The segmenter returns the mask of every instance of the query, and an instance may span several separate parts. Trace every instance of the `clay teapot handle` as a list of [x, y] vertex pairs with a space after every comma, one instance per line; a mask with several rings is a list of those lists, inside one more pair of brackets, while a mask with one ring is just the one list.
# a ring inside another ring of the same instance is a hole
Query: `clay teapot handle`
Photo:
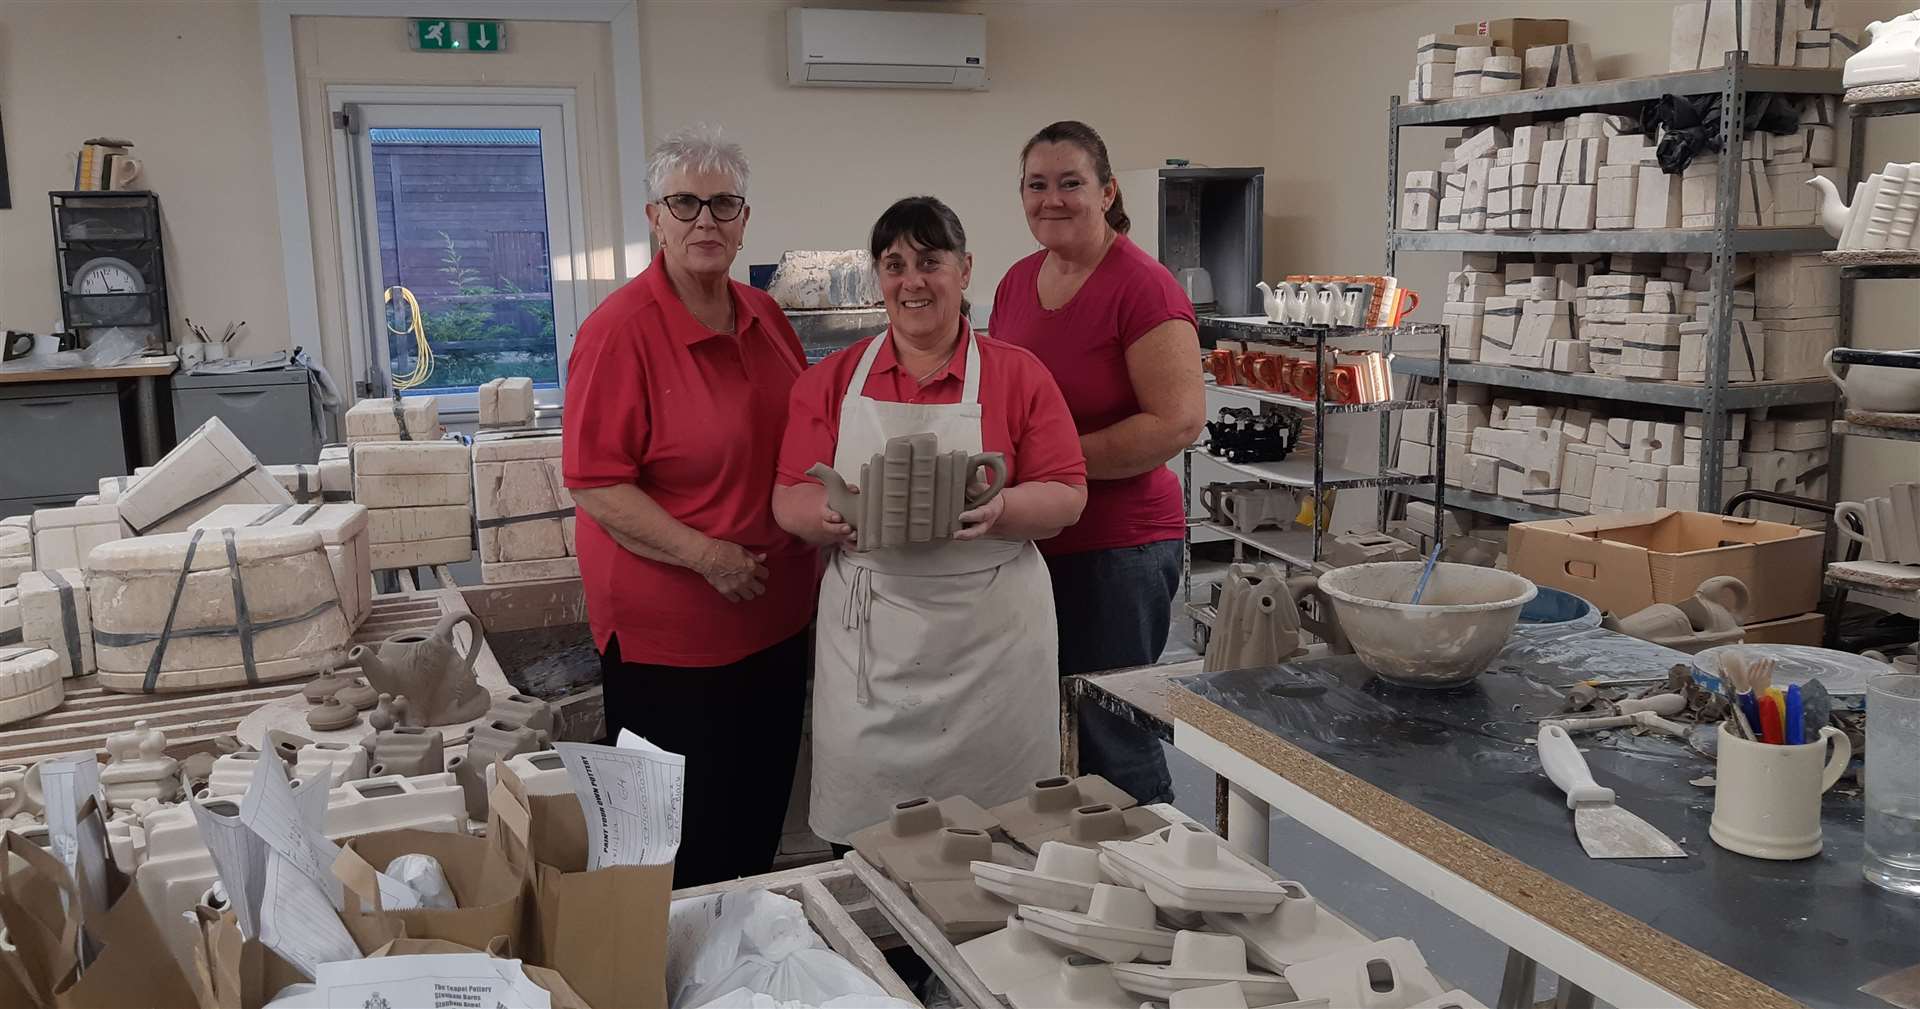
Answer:
[[1288, 578], [1285, 584], [1297, 608], [1309, 595], [1318, 601], [1317, 610], [1324, 615], [1324, 619], [1309, 617], [1303, 608], [1300, 612], [1300, 625], [1328, 644], [1331, 654], [1352, 654], [1352, 648], [1339, 626], [1331, 598], [1319, 585], [1317, 575], [1305, 574]]
[[471, 673], [481, 647], [483, 631], [482, 624], [474, 614], [469, 611], [445, 614], [436, 626], [433, 633], [436, 638], [445, 635], [450, 647], [457, 649], [452, 637], [452, 628], [459, 624], [467, 624], [472, 635], [469, 651], [464, 657], [465, 671]]
[[995, 452], [984, 452], [972, 456], [968, 459], [966, 471], [969, 483], [976, 469], [984, 467], [992, 474], [989, 486], [978, 495], [968, 494], [966, 503], [969, 510], [979, 507], [990, 501], [1004, 489], [1008, 476], [1008, 470], [1003, 454]]

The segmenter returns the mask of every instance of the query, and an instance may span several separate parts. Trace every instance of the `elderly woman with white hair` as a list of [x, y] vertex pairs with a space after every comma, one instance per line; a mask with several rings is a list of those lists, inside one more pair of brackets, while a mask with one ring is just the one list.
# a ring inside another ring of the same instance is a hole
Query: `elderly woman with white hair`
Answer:
[[658, 253], [646, 271], [606, 299], [580, 327], [569, 362], [565, 393], [564, 477], [577, 505], [577, 550], [594, 641], [601, 655], [608, 735], [625, 728], [686, 759], [685, 806], [674, 885], [684, 887], [766, 872], [776, 853], [799, 747], [810, 653], [807, 630], [814, 611], [814, 551], [775, 524], [770, 502], [792, 387], [806, 364], [797, 334], [769, 296], [728, 277], [749, 220], [747, 162], [740, 147], [705, 126], [667, 136], [650, 157], [648, 215]]

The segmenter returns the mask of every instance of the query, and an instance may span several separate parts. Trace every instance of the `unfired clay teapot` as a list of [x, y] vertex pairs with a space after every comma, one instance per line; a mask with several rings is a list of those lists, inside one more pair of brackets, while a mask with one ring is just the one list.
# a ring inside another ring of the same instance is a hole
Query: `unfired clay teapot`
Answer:
[[[430, 634], [413, 631], [393, 635], [373, 648], [359, 644], [350, 651], [348, 661], [359, 666], [369, 682], [380, 692], [406, 695], [411, 704], [413, 722], [429, 726], [463, 723], [484, 715], [492, 702], [489, 694], [479, 686], [472, 669], [481, 645], [482, 628], [472, 613], [449, 613], [442, 618]], [[462, 657], [453, 643], [452, 632], [455, 624], [467, 624], [473, 637], [468, 653]]]
[[[894, 437], [861, 468], [858, 494], [831, 465], [817, 463], [806, 472], [827, 487], [828, 503], [857, 532], [856, 549], [864, 551], [882, 547], [902, 547], [948, 539], [961, 528], [959, 515], [993, 500], [1005, 486], [1009, 472], [1003, 455], [994, 451], [969, 455], [965, 451], [938, 452], [936, 436], [929, 433]], [[988, 471], [987, 486], [978, 494], [968, 493], [975, 473], [982, 468]]]

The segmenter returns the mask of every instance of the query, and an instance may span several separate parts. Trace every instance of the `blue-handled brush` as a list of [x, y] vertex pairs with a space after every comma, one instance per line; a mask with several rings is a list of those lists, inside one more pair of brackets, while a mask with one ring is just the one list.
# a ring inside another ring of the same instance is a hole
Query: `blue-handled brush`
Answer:
[[1437, 543], [1426, 562], [1415, 590], [1409, 604], [1419, 604], [1443, 548], [1444, 543]]

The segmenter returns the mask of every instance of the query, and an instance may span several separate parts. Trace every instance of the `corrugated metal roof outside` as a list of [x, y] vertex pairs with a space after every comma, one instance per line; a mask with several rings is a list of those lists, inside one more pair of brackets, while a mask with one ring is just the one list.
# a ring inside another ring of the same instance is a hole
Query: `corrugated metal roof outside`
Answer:
[[403, 144], [433, 146], [505, 146], [540, 147], [540, 131], [536, 129], [428, 129], [406, 128], [375, 128], [368, 131], [371, 142], [377, 144]]

